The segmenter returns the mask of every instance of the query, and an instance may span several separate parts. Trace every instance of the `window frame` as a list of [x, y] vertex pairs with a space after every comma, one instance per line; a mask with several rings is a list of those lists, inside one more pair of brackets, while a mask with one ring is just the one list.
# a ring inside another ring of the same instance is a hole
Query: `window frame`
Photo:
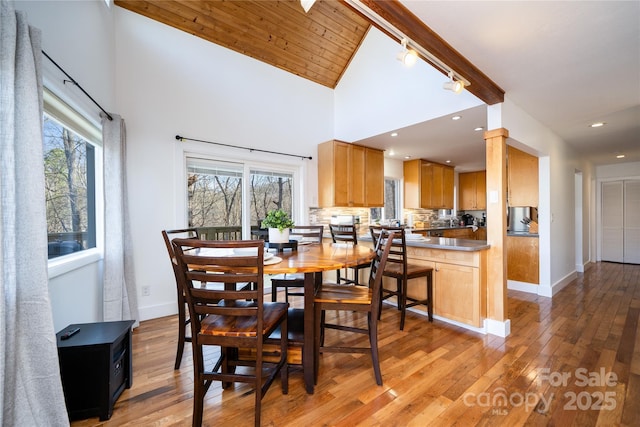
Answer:
[[99, 126], [89, 119], [89, 115], [82, 113], [80, 109], [70, 105], [57, 96], [52, 90], [45, 86], [43, 90], [43, 120], [45, 113], [54, 120], [80, 136], [93, 147], [94, 155], [94, 195], [95, 201], [94, 205], [95, 239], [95, 247], [86, 249], [57, 257], [48, 260], [48, 274], [50, 279], [64, 274], [90, 264], [100, 261], [104, 255], [104, 193], [102, 132]]
[[214, 152], [212, 146], [206, 146], [201, 143], [183, 142], [177, 144], [176, 151], [176, 158], [180, 160], [177, 176], [179, 177], [176, 192], [178, 196], [176, 206], [177, 227], [188, 225], [188, 203], [187, 184], [188, 171], [187, 164], [188, 158], [194, 158], [206, 161], [242, 164], [243, 174], [242, 203], [242, 239], [251, 240], [251, 226], [250, 209], [245, 208], [250, 205], [250, 174], [252, 170], [282, 172], [291, 174], [293, 179], [292, 192], [292, 218], [295, 223], [300, 223], [305, 216], [304, 212], [303, 187], [304, 165], [296, 165], [283, 162], [258, 160], [255, 154], [250, 153], [245, 158], [229, 150], [219, 149]]

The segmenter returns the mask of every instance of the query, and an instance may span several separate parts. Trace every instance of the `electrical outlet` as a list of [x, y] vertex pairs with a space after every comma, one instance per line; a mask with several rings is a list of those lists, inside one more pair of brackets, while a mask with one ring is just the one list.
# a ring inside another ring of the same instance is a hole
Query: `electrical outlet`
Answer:
[[143, 286], [142, 289], [142, 296], [150, 296], [150, 286]]

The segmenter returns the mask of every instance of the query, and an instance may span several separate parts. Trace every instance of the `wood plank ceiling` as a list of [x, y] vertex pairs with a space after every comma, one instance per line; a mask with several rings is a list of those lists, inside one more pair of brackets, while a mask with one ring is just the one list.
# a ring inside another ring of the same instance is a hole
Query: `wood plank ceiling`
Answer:
[[266, 1], [262, 0], [248, 1], [234, 0], [230, 1], [136, 0], [115, 0], [116, 5], [150, 18], [282, 69], [330, 88], [335, 88], [370, 26], [366, 19], [341, 2], [333, 0], [316, 2], [307, 14], [297, 0]]
[[[372, 24], [399, 42], [398, 36], [389, 33], [380, 23], [372, 21], [348, 4], [351, 0], [317, 0], [306, 14], [298, 0], [115, 0], [116, 5], [282, 69], [330, 88], [335, 88]], [[358, 0], [364, 5], [419, 46], [437, 57], [471, 83], [466, 89], [489, 105], [504, 101], [504, 91], [428, 27], [397, 0]]]

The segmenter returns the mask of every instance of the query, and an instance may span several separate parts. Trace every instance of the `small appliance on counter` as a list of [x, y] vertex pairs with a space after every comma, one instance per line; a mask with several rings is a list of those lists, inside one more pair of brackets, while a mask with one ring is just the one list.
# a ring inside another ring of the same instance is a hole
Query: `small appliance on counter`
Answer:
[[338, 225], [356, 225], [360, 224], [360, 216], [348, 215], [332, 215], [331, 220], [331, 224]]
[[465, 214], [461, 216], [462, 220], [462, 221], [465, 226], [474, 225], [474, 222], [475, 218], [473, 215], [469, 214]]

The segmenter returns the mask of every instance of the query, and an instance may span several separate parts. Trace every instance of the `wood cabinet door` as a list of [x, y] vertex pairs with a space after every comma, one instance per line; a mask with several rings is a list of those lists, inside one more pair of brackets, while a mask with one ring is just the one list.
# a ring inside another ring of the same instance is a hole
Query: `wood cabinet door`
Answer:
[[421, 160], [412, 160], [403, 162], [404, 199], [404, 208], [413, 209], [421, 208]]
[[443, 166], [442, 194], [442, 208], [447, 209], [453, 209], [454, 205], [454, 168], [447, 166]]
[[334, 142], [333, 159], [332, 158], [333, 164], [334, 174], [333, 172], [334, 182], [330, 185], [333, 187], [334, 197], [331, 206], [349, 206], [350, 197], [350, 193], [349, 189], [350, 185], [349, 166], [350, 157], [349, 153], [351, 145], [346, 143], [338, 142]]
[[476, 177], [475, 173], [460, 173], [458, 177], [459, 197], [459, 210], [471, 210], [475, 209], [476, 203]]
[[480, 281], [478, 268], [442, 263], [435, 263], [434, 300], [434, 313], [447, 318], [475, 326], [480, 327], [482, 322], [480, 286], [479, 285]]
[[349, 202], [347, 206], [361, 207], [365, 205], [365, 146], [350, 145], [348, 153], [349, 158], [347, 171], [348, 179]]
[[535, 237], [507, 236], [507, 276], [508, 280], [512, 280], [535, 284], [539, 284], [539, 239]]
[[381, 150], [366, 148], [365, 156], [366, 154], [365, 163], [366, 167], [365, 172], [365, 194], [366, 206], [371, 207], [380, 207], [384, 206], [384, 154]]
[[433, 177], [433, 168], [431, 163], [422, 162], [420, 166], [420, 207], [426, 209], [433, 208], [433, 187], [432, 183], [434, 178]]
[[487, 205], [486, 202], [486, 171], [477, 171], [476, 174], [476, 210], [486, 210]]
[[509, 146], [508, 151], [507, 169], [508, 175], [508, 202], [509, 206], [538, 206], [538, 158], [513, 147]]

